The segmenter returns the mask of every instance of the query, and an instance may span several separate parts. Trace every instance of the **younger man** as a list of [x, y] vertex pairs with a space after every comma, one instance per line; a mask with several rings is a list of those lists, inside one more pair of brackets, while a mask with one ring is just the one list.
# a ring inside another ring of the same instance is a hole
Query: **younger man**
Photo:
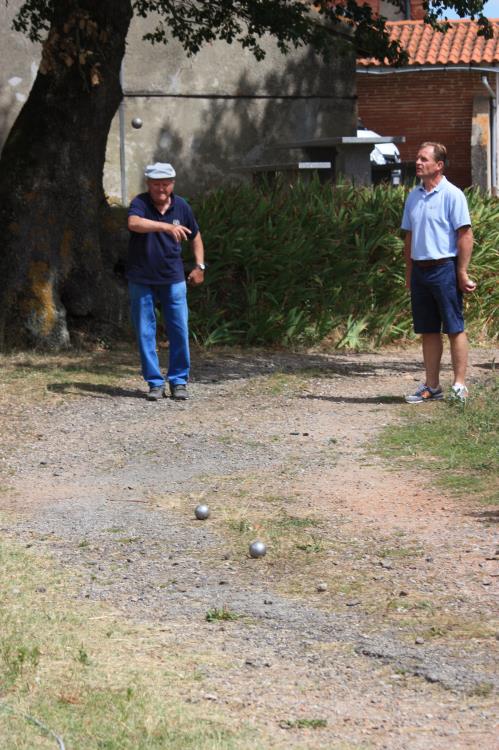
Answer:
[[421, 403], [443, 399], [443, 394], [440, 382], [440, 365], [443, 348], [441, 331], [449, 337], [454, 378], [451, 393], [454, 398], [465, 401], [469, 393], [465, 383], [468, 355], [468, 346], [463, 317], [463, 293], [474, 292], [476, 285], [467, 274], [473, 246], [473, 237], [469, 212], [464, 194], [443, 175], [447, 152], [444, 145], [433, 142], [426, 142], [420, 145], [416, 161], [416, 176], [421, 179], [421, 184], [410, 192], [405, 205], [401, 227], [405, 232], [406, 287], [410, 288], [414, 330], [422, 335], [423, 356], [426, 374], [425, 380], [414, 393], [405, 398], [407, 403]]

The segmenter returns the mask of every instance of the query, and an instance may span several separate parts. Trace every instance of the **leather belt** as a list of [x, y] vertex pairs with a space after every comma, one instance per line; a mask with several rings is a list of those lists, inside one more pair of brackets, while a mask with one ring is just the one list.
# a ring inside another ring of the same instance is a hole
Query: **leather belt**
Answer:
[[431, 267], [443, 265], [449, 262], [454, 260], [453, 256], [443, 258], [439, 259], [421, 260], [413, 260], [412, 263], [418, 267], [426, 268], [424, 267]]

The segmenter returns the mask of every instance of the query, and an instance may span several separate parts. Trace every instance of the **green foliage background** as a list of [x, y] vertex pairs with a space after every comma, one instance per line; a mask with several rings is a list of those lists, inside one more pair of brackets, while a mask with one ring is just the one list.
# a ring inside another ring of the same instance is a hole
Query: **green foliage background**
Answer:
[[[193, 202], [206, 247], [209, 266], [204, 286], [190, 292], [191, 331], [201, 344], [280, 345], [310, 344], [328, 338], [338, 348], [387, 344], [413, 335], [409, 299], [404, 284], [403, 245], [399, 229], [406, 189], [383, 185], [368, 189], [347, 184], [333, 186], [315, 182], [261, 187], [249, 185], [219, 189]], [[479, 283], [478, 292], [466, 298], [466, 314], [468, 329], [474, 338], [492, 338], [498, 335], [497, 311], [499, 299], [496, 280], [499, 267], [499, 200], [472, 190], [467, 193], [473, 220], [476, 243], [470, 273]]]

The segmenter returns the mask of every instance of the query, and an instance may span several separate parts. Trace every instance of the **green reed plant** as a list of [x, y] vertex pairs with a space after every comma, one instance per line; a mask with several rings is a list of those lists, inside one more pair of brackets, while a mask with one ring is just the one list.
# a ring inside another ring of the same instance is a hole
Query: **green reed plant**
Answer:
[[[406, 189], [384, 185], [367, 188], [349, 184], [323, 185], [316, 181], [255, 187], [247, 184], [215, 191], [198, 200], [195, 209], [207, 248], [209, 267], [204, 286], [192, 291], [191, 326], [195, 338], [202, 344], [285, 345], [316, 342], [328, 337], [339, 348], [358, 348], [367, 343], [381, 345], [410, 336], [412, 329], [408, 297], [404, 283], [403, 243], [399, 229]], [[498, 270], [499, 201], [471, 190], [469, 194], [477, 242], [471, 273], [480, 281], [479, 292], [466, 301], [469, 326], [477, 336], [497, 336], [497, 293], [493, 282]]]

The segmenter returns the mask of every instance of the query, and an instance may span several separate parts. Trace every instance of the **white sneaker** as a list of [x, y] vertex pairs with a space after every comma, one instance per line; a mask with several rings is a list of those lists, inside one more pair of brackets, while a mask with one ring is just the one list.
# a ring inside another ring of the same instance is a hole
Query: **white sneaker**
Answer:
[[450, 399], [458, 401], [462, 403], [465, 403], [467, 399], [469, 394], [468, 390], [466, 386], [461, 384], [451, 385]]

